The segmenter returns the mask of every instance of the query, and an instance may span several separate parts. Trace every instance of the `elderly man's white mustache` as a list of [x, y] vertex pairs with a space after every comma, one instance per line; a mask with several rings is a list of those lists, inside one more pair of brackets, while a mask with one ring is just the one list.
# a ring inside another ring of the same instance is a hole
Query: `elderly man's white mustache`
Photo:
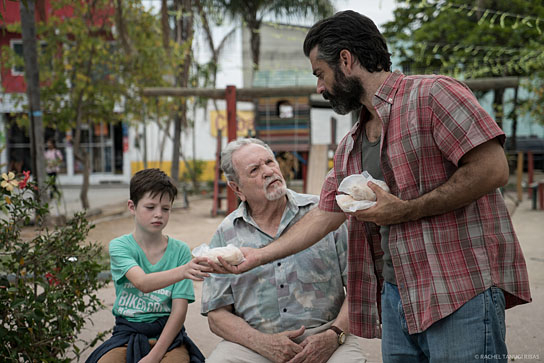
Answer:
[[269, 185], [274, 182], [278, 180], [283, 182], [282, 178], [281, 177], [277, 175], [272, 175], [274, 176], [267, 177], [265, 180], [265, 188], [268, 188]]

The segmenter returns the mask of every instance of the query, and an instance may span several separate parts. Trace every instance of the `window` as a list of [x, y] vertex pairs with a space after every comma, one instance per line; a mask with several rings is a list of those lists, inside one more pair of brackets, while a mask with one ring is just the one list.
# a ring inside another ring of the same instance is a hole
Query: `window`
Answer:
[[[11, 40], [10, 45], [14, 52], [18, 58], [23, 59], [23, 45], [22, 40]], [[20, 76], [24, 75], [24, 66], [22, 65], [15, 65], [12, 69], [11, 71], [13, 76]]]
[[[10, 41], [10, 45], [20, 62], [20, 64], [18, 60], [18, 64], [11, 68], [11, 72], [13, 76], [24, 76], [24, 63], [23, 44], [22, 39], [13, 39]], [[45, 52], [46, 42], [41, 41], [40, 44], [40, 53]]]
[[[122, 174], [123, 168], [122, 160], [123, 156], [122, 145], [122, 132], [123, 126], [119, 123], [114, 124], [106, 123], [97, 123], [89, 125], [82, 125], [81, 136], [81, 142], [80, 146], [88, 153], [89, 160], [92, 173], [103, 173]], [[83, 171], [83, 164], [74, 158], [74, 170], [75, 174], [81, 174]]]
[[279, 118], [293, 118], [294, 116], [294, 111], [293, 107], [289, 102], [289, 101], [284, 100], [277, 102], [277, 110]]

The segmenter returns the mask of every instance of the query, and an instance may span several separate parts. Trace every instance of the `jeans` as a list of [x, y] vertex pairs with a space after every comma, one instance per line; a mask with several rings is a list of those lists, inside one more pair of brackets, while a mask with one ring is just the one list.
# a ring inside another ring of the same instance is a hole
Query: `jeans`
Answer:
[[472, 362], [486, 363], [497, 362], [507, 362], [507, 350], [505, 342], [505, 301], [503, 291], [496, 287], [492, 287], [476, 296], [467, 302], [456, 311], [436, 322], [423, 332], [409, 335], [400, 297], [397, 286], [385, 282], [381, 297], [382, 301], [382, 355], [384, 363], [455, 362], [463, 363]]

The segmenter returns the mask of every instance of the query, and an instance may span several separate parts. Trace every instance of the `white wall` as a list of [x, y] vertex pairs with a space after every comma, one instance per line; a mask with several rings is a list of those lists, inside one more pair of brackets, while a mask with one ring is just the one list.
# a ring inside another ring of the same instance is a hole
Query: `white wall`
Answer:
[[345, 135], [352, 127], [352, 118], [351, 114], [345, 115], [339, 115], [330, 109], [318, 108], [313, 108], [310, 113], [311, 123], [311, 140], [312, 144], [323, 144], [327, 145], [331, 143], [331, 117], [336, 118], [336, 145], [340, 142]]

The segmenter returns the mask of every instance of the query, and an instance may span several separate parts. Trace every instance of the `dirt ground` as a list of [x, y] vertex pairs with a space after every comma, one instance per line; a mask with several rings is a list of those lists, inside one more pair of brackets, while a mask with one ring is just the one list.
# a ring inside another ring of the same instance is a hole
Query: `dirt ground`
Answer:
[[[543, 212], [531, 210], [530, 201], [525, 201], [515, 209], [513, 221], [525, 255], [529, 272], [533, 299], [532, 303], [517, 307], [506, 312], [507, 340], [510, 357], [509, 361], [522, 362], [532, 362], [544, 360], [544, 353], [542, 345], [542, 333], [544, 326], [544, 310], [541, 303], [544, 299], [544, 244], [542, 239], [544, 235]], [[186, 242], [192, 248], [204, 243], [208, 243], [224, 216], [211, 217], [212, 202], [210, 198], [191, 200], [189, 209], [174, 208], [169, 223], [165, 230], [166, 234]], [[209, 330], [206, 318], [200, 315], [201, 283], [194, 283], [196, 302], [190, 305], [185, 326], [189, 335], [196, 343], [207, 357], [220, 339]], [[126, 213], [118, 216], [103, 216], [96, 220], [96, 228], [92, 230], [88, 237], [89, 241], [100, 241], [106, 248], [112, 238], [132, 231], [133, 225], [132, 217]], [[91, 317], [91, 321], [79, 337], [85, 341], [91, 341], [97, 333], [112, 328], [114, 320], [111, 311], [116, 296], [112, 283], [107, 288], [100, 290], [99, 295], [107, 307]], [[368, 362], [381, 362], [380, 339], [361, 339], [360, 344]], [[79, 362], [84, 362], [90, 351], [86, 351]], [[123, 205], [117, 205], [118, 212], [124, 210]]]
[[[190, 209], [174, 208], [169, 221], [164, 233], [187, 243], [191, 249], [203, 243], [209, 243], [218, 226], [225, 216], [211, 217], [212, 202], [211, 198], [199, 198], [190, 201]], [[207, 319], [200, 314], [201, 287], [202, 283], [194, 282], [196, 302], [190, 304], [185, 325], [189, 336], [194, 340], [205, 356], [208, 356], [221, 339], [212, 333], [209, 329]], [[96, 227], [89, 233], [88, 241], [101, 242], [106, 250], [110, 240], [122, 234], [131, 233], [133, 226], [133, 221], [131, 216], [126, 212], [120, 216], [103, 217], [95, 221]], [[115, 298], [115, 293], [112, 283], [106, 288], [101, 290], [99, 294], [105, 305], [105, 309], [93, 315], [90, 319], [91, 321], [82, 332], [79, 337], [85, 341], [90, 341], [100, 332], [111, 328], [115, 322], [111, 312]], [[366, 340], [364, 350], [369, 362], [380, 362], [380, 345], [379, 340]], [[92, 350], [88, 350], [82, 356], [79, 362], [83, 362]], [[122, 208], [116, 207], [111, 209], [123, 210]]]

